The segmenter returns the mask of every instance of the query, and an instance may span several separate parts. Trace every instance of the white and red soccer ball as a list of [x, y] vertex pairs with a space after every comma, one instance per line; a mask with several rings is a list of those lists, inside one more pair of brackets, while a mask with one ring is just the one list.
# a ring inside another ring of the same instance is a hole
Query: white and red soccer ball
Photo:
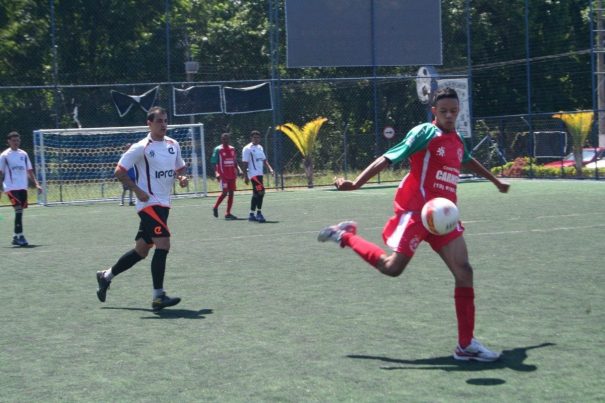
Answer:
[[422, 222], [425, 228], [431, 233], [437, 235], [445, 235], [453, 231], [457, 226], [459, 219], [459, 211], [456, 205], [451, 201], [445, 198], [437, 197], [426, 202], [422, 209], [421, 214]]

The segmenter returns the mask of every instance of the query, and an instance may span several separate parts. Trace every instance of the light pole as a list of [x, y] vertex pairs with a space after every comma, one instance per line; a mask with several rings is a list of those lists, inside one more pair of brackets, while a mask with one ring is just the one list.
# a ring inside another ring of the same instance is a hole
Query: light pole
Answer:
[[[193, 126], [195, 123], [195, 119], [193, 115], [189, 115], [189, 119], [191, 126], [189, 130], [192, 134], [192, 168], [196, 174], [198, 170], [197, 163], [198, 165], [197, 155], [197, 151], [196, 138], [193, 131]], [[193, 77], [199, 70], [199, 63], [195, 61], [190, 60], [185, 62], [186, 81], [188, 81], [188, 85], [193, 83]], [[194, 183], [194, 189], [197, 194], [197, 183]], [[189, 192], [189, 185], [187, 189]]]
[[[190, 60], [185, 62], [186, 81], [187, 80], [190, 85], [193, 81], [194, 75], [198, 73], [199, 69], [199, 62]], [[193, 124], [194, 122], [194, 117], [192, 114], [190, 117], [190, 123]]]

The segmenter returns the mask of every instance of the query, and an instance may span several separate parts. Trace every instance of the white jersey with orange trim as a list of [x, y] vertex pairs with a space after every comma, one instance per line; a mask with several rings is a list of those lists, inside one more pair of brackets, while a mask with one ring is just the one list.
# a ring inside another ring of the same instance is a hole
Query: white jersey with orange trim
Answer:
[[28, 186], [28, 172], [32, 170], [32, 165], [27, 153], [23, 150], [19, 149], [15, 150], [9, 148], [0, 154], [0, 171], [4, 174], [3, 185], [3, 190], [6, 192], [17, 190], [27, 190]]
[[149, 195], [149, 200], [144, 202], [137, 199], [135, 208], [139, 211], [148, 206], [156, 205], [171, 207], [171, 195], [174, 182], [176, 178], [176, 171], [184, 167], [186, 163], [182, 160], [180, 147], [177, 141], [167, 136], [161, 141], [154, 141], [149, 134], [146, 138], [132, 145], [120, 158], [118, 165], [127, 171], [131, 168], [135, 167], [136, 178], [135, 183]]
[[242, 161], [249, 163], [247, 169], [249, 178], [256, 176], [262, 176], [264, 173], [264, 164], [266, 157], [262, 145], [258, 144], [249, 143], [243, 148], [242, 155]]

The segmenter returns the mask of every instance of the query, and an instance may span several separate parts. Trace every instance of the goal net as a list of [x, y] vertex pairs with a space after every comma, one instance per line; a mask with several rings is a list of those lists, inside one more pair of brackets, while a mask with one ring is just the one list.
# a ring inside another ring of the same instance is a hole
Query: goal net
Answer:
[[[34, 143], [35, 165], [38, 179], [44, 191], [39, 197], [39, 204], [91, 202], [117, 200], [122, 196], [122, 184], [113, 176], [117, 162], [128, 146], [146, 137], [149, 131], [147, 126], [121, 127], [66, 129], [48, 129], [34, 131]], [[178, 141], [188, 170], [187, 174], [191, 179], [188, 188], [174, 187], [174, 194], [180, 196], [207, 196], [207, 182], [204, 145], [204, 131], [202, 123], [189, 125], [173, 125], [168, 127], [167, 135]]]
[[534, 157], [539, 158], [558, 158], [562, 159], [566, 154], [568, 146], [567, 143], [567, 134], [563, 131], [539, 131], [533, 132], [534, 150]]

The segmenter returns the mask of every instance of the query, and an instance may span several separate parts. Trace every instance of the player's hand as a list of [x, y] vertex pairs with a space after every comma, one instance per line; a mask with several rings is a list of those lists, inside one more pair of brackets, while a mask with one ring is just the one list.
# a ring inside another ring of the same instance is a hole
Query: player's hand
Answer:
[[497, 186], [500, 192], [503, 193], [507, 193], [510, 187], [510, 184], [503, 182], [499, 182], [499, 183]]
[[188, 181], [188, 177], [185, 175], [178, 177], [179, 182], [179, 186], [182, 188], [187, 187], [189, 183]]
[[335, 178], [334, 183], [335, 186], [337, 190], [341, 191], [345, 191], [356, 190], [356, 188], [353, 182], [345, 179], [341, 177], [339, 178]]
[[221, 177], [220, 174], [216, 173], [215, 176], [216, 180], [219, 181], [220, 181]]

